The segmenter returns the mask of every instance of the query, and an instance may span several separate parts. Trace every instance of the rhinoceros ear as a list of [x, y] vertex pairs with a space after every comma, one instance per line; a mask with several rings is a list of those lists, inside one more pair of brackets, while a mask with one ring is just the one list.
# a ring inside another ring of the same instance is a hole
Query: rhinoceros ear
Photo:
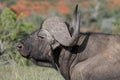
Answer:
[[77, 40], [78, 40], [79, 32], [79, 15], [77, 13], [77, 7], [75, 10], [74, 16], [73, 20], [75, 24], [76, 22], [76, 25], [74, 25], [75, 28], [73, 33], [72, 36], [70, 34], [67, 26], [65, 22], [62, 18], [58, 17], [52, 17], [45, 20], [42, 25], [42, 29], [44, 29], [48, 31], [54, 38], [56, 40], [61, 44], [65, 46], [70, 46], [75, 45]]

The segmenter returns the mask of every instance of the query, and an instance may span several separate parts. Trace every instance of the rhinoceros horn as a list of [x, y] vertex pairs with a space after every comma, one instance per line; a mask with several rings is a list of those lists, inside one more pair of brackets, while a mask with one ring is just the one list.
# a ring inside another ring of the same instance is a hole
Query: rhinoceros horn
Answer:
[[[68, 29], [68, 28], [65, 22], [62, 18], [58, 17], [52, 17], [45, 20], [42, 25], [42, 29], [44, 29], [48, 31], [53, 37], [54, 39], [58, 41], [61, 45], [66, 46], [71, 46], [75, 45], [79, 38], [80, 28], [80, 14], [78, 14], [78, 4], [75, 9], [74, 14], [72, 19], [72, 23], [70, 27], [69, 28], [71, 29]], [[72, 36], [70, 33], [71, 31], [68, 30], [70, 30], [72, 29]]]

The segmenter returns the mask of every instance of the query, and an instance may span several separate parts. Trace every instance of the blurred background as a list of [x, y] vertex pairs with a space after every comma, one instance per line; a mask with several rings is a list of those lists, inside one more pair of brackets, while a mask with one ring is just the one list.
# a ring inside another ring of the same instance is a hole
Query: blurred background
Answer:
[[29, 61], [28, 61], [20, 56], [19, 52], [17, 52], [15, 48], [15, 44], [29, 34], [36, 29], [38, 29], [41, 25], [45, 18], [52, 16], [60, 16], [66, 19], [67, 22], [70, 23], [71, 17], [72, 14], [76, 4], [79, 4], [79, 6], [81, 14], [81, 32], [101, 32], [113, 34], [120, 34], [120, 0], [0, 0], [0, 80], [64, 80], [60, 74], [53, 69], [40, 67], [36, 66]]

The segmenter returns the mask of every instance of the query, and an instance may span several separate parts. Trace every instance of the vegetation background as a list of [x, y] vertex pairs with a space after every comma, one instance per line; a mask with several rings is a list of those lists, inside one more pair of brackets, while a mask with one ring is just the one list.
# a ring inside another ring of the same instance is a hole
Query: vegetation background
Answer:
[[120, 32], [120, 0], [0, 0], [0, 80], [64, 80], [60, 73], [56, 72], [54, 69], [48, 68], [39, 67], [33, 64], [29, 61], [20, 56], [19, 52], [17, 52], [15, 48], [15, 44], [33, 31], [41, 26], [42, 21], [47, 17], [54, 16], [61, 16], [65, 18], [67, 22], [70, 22], [71, 16], [73, 12], [74, 8], [76, 4], [79, 4], [81, 15], [82, 15], [81, 20], [81, 32], [88, 32], [86, 31], [93, 32], [102, 32], [106, 33], [119, 34]]

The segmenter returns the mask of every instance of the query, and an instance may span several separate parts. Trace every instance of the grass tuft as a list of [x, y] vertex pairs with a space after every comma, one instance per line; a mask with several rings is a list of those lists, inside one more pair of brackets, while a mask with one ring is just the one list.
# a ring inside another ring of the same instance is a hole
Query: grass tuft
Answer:
[[62, 76], [56, 71], [55, 70], [50, 68], [46, 68], [35, 66], [19, 66], [15, 64], [11, 65], [0, 66], [0, 80], [64, 80]]

